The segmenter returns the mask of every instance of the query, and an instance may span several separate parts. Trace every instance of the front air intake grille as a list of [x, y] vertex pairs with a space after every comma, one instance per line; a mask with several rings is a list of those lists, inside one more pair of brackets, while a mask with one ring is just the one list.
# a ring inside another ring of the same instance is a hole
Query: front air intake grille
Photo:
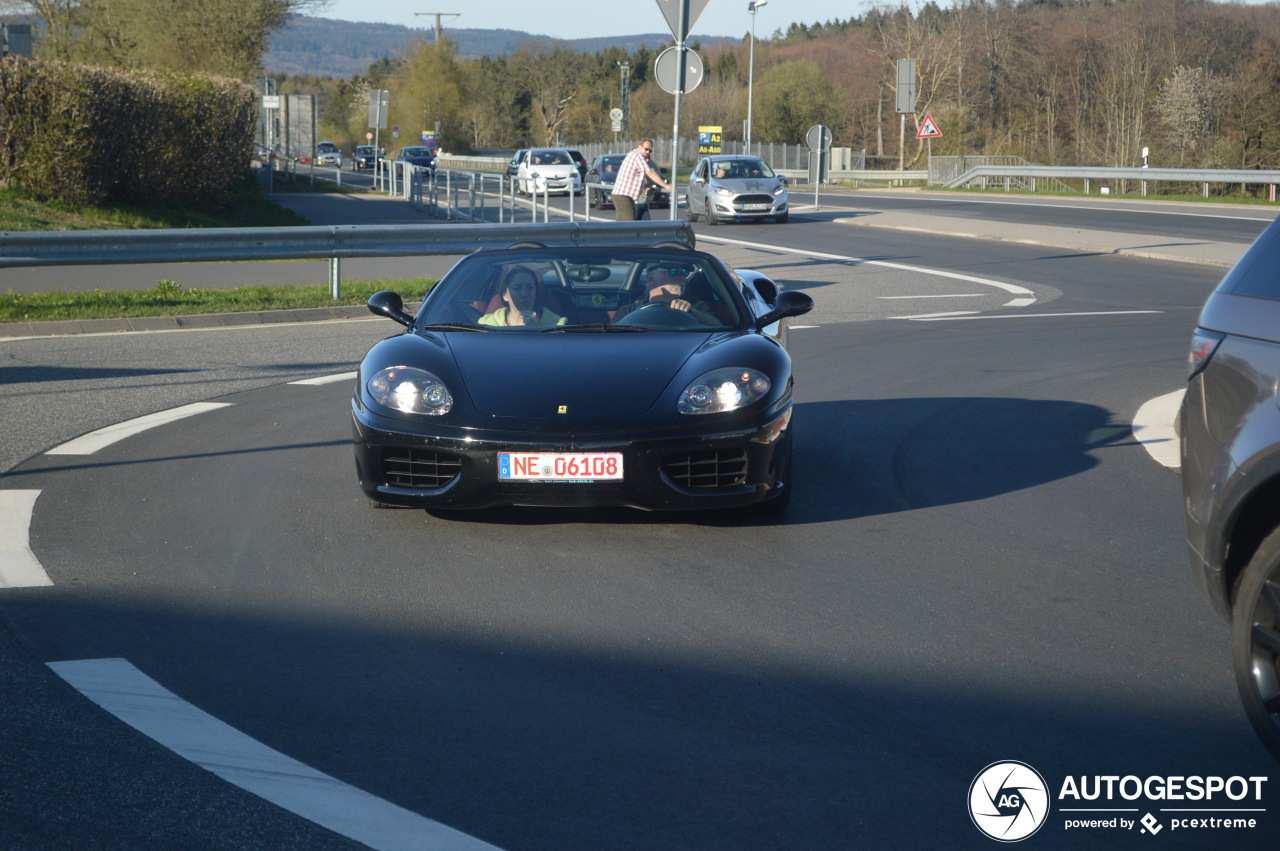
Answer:
[[747, 204], [769, 204], [771, 207], [774, 199], [769, 195], [761, 194], [759, 195], [743, 195], [739, 196], [734, 199], [735, 206], [741, 207]]
[[428, 450], [394, 447], [385, 450], [382, 460], [382, 468], [386, 484], [398, 487], [432, 490], [444, 487], [457, 477], [461, 469], [461, 460], [455, 456]]
[[747, 471], [747, 456], [745, 450], [736, 449], [691, 452], [669, 456], [663, 461], [662, 469], [679, 487], [695, 490], [708, 490], [732, 488], [745, 484]]

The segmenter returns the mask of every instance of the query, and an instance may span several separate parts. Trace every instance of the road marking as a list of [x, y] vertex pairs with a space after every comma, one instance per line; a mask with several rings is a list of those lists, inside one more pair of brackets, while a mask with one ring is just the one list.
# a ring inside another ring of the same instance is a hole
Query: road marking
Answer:
[[51, 586], [52, 582], [30, 547], [30, 527], [35, 503], [41, 492], [37, 490], [0, 490], [0, 588]]
[[1152, 399], [1143, 404], [1136, 413], [1132, 425], [1133, 434], [1157, 462], [1171, 469], [1180, 469], [1180, 440], [1174, 425], [1185, 393], [1185, 388]]
[[318, 386], [345, 381], [355, 380], [358, 374], [356, 371], [332, 375], [299, 380], [288, 383], [295, 385]]
[[953, 312], [947, 312], [931, 314], [887, 317], [888, 319], [895, 320], [930, 321], [952, 318], [971, 317], [977, 315], [977, 311], [955, 311]]
[[[1025, 318], [1044, 318], [1143, 314], [1159, 314], [1164, 312], [1157, 310], [1131, 310], [1127, 311], [1065, 312], [1061, 313], [1013, 314], [981, 314], [975, 315], [942, 314], [896, 317], [890, 318], [930, 321], [938, 321], [950, 319], [1002, 319]], [[977, 312], [967, 312], [973, 314]]]
[[842, 255], [765, 245], [739, 240], [701, 235], [697, 238], [702, 240], [738, 246], [756, 250], [795, 254], [801, 256], [878, 266], [899, 270], [959, 280], [1000, 289], [1020, 297], [1008, 303], [1004, 307], [1023, 306], [1033, 303], [1036, 299], [1035, 293], [1026, 287], [985, 278], [940, 270]]
[[123, 658], [52, 662], [50, 668], [89, 699], [130, 726], [224, 780], [315, 823], [379, 851], [481, 851], [495, 847], [325, 775], [256, 741], [173, 694]]
[[52, 455], [87, 455], [126, 438], [146, 430], [204, 412], [230, 406], [230, 403], [219, 403], [205, 402], [192, 404], [144, 416], [105, 427], [48, 450], [45, 454]]
[[888, 300], [904, 299], [952, 298], [977, 297], [986, 297], [990, 294], [980, 293], [958, 293], [954, 294], [915, 295], [885, 296], [881, 296], [877, 298]]

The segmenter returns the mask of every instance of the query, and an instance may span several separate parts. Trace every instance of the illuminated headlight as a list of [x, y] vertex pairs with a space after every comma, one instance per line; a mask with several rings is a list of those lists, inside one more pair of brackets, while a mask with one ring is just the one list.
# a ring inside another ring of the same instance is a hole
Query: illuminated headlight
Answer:
[[407, 413], [431, 415], [443, 415], [451, 409], [454, 400], [446, 387], [436, 376], [423, 370], [406, 367], [394, 367], [379, 371], [367, 382], [367, 390], [371, 399], [383, 406]]
[[781, 196], [785, 195], [787, 191], [785, 186], [780, 184], [773, 191], [774, 196]]
[[699, 414], [730, 411], [744, 407], [766, 396], [771, 386], [770, 378], [752, 369], [725, 368], [706, 373], [698, 378], [682, 392], [677, 407], [679, 412], [685, 414]]
[[735, 194], [734, 191], [726, 187], [716, 186], [714, 189], [715, 194], [723, 196], [732, 196]]

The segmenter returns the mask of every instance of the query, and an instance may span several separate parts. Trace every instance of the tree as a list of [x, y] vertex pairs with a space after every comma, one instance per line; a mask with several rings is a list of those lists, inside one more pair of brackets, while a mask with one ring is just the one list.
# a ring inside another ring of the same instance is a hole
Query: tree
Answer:
[[578, 96], [582, 85], [590, 84], [597, 75], [585, 55], [576, 52], [561, 43], [549, 47], [546, 43], [529, 41], [520, 45], [510, 58], [509, 63], [516, 87], [528, 95], [530, 108], [530, 132], [544, 145], [554, 145], [569, 114], [569, 107]]
[[1178, 167], [1184, 167], [1188, 150], [1198, 147], [1207, 139], [1216, 101], [1225, 87], [1222, 80], [1201, 67], [1178, 66], [1162, 84], [1153, 106], [1156, 115], [1178, 153]]
[[753, 135], [758, 135], [760, 139], [788, 143], [796, 143], [804, 139], [808, 129], [815, 124], [831, 124], [839, 113], [835, 86], [826, 76], [820, 66], [810, 62], [790, 61], [775, 66], [763, 74], [755, 85], [757, 106], [753, 114]]

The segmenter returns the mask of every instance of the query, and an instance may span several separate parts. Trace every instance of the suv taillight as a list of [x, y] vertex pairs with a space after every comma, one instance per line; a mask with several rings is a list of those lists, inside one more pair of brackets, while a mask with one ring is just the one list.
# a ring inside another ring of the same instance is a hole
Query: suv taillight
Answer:
[[1225, 338], [1224, 334], [1197, 328], [1193, 334], [1189, 355], [1189, 378], [1194, 376], [1206, 366], [1220, 343]]

